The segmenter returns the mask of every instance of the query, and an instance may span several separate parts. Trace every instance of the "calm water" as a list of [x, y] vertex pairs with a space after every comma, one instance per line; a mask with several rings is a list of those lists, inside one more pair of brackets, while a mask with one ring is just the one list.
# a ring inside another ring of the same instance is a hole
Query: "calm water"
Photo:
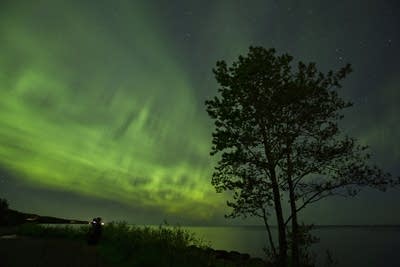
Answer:
[[[400, 267], [400, 227], [323, 227], [312, 230], [312, 234], [321, 239], [320, 242], [312, 246], [312, 251], [317, 254], [317, 266], [324, 266], [326, 250], [330, 251], [334, 259], [338, 261], [338, 267], [352, 267], [356, 266], [371, 267]], [[237, 227], [184, 227], [211, 242], [213, 248], [217, 249], [234, 250], [248, 253], [254, 256], [263, 257], [262, 247], [266, 246], [267, 242], [266, 237], [267, 237], [263, 227], [254, 226]], [[277, 235], [276, 229], [273, 229], [275, 236]]]

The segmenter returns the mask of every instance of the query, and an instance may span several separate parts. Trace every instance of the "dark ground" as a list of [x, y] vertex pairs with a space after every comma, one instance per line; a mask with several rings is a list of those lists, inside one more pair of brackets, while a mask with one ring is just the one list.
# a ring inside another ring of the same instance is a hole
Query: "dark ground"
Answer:
[[81, 241], [58, 239], [38, 239], [22, 237], [15, 238], [0, 238], [0, 267], [76, 267], [104, 267], [106, 266], [97, 253], [96, 247], [87, 245], [87, 244]]

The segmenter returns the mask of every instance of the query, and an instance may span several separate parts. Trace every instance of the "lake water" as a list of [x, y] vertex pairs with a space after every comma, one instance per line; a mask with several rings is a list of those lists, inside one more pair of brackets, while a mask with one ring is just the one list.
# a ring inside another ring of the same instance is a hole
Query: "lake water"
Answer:
[[[334, 259], [338, 261], [338, 267], [352, 267], [356, 266], [369, 267], [400, 267], [400, 227], [335, 227], [320, 227], [315, 229], [311, 233], [320, 239], [319, 243], [313, 245], [311, 249], [317, 254], [317, 266], [324, 266], [326, 250], [330, 251]], [[246, 226], [242, 227], [237, 226], [233, 227], [183, 227], [197, 234], [198, 236], [210, 241], [214, 249], [234, 250], [251, 254], [252, 256], [263, 257], [263, 252], [262, 248], [267, 245], [266, 233], [263, 227], [255, 226]], [[276, 239], [277, 233], [277, 229], [272, 229]]]

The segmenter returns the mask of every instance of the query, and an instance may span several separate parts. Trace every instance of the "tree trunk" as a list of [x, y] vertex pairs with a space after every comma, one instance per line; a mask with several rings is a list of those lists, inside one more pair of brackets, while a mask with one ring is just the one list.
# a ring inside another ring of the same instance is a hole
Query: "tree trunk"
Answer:
[[275, 259], [277, 258], [277, 254], [275, 246], [273, 241], [272, 236], [268, 222], [266, 212], [264, 208], [262, 210], [263, 214], [263, 218], [264, 222], [268, 235], [268, 237], [272, 252]]
[[288, 181], [289, 188], [290, 202], [291, 211], [292, 219], [291, 217], [292, 225], [292, 235], [291, 250], [292, 266], [294, 267], [298, 267], [300, 266], [299, 255], [299, 229], [297, 219], [297, 215], [295, 199], [293, 184], [293, 182], [291, 178], [289, 178]]
[[263, 140], [264, 152], [267, 159], [268, 169], [270, 176], [272, 187], [274, 204], [278, 228], [279, 251], [278, 264], [279, 267], [287, 267], [287, 250], [288, 248], [286, 236], [286, 227], [285, 222], [283, 216], [280, 193], [279, 184], [277, 180], [274, 160], [271, 156], [270, 150], [268, 146], [268, 142], [267, 137], [265, 131], [265, 124], [261, 123], [261, 127], [263, 130]]
[[285, 223], [283, 217], [279, 188], [278, 182], [277, 182], [275, 170], [271, 170], [271, 180], [273, 192], [275, 211], [278, 225], [279, 245], [279, 256], [278, 261], [279, 259], [278, 265], [281, 267], [286, 267], [287, 265], [287, 247], [286, 230]]
[[296, 201], [293, 182], [292, 177], [292, 164], [290, 154], [291, 152], [288, 145], [287, 158], [287, 180], [289, 189], [289, 193], [291, 213], [292, 218], [291, 219], [292, 224], [291, 257], [292, 267], [299, 267], [300, 265], [299, 254], [299, 230], [297, 218], [297, 214]]

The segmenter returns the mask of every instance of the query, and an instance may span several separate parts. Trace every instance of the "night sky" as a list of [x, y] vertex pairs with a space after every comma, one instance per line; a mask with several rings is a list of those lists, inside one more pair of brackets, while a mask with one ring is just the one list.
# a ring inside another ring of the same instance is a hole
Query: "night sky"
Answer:
[[[372, 162], [395, 175], [400, 175], [400, 29], [400, 8], [397, 0], [351, 1], [344, 0], [332, 1], [124, 1], [58, 1], [50, 0], [34, 1], [0, 0], [0, 196], [8, 199], [12, 208], [47, 215], [86, 219], [99, 215], [108, 220], [126, 220], [130, 222], [158, 224], [165, 219], [171, 223], [202, 224], [253, 223], [257, 221], [228, 221], [224, 219], [226, 195], [216, 193], [210, 183], [212, 170], [216, 160], [209, 155], [213, 125], [205, 110], [204, 101], [217, 93], [217, 85], [211, 71], [217, 60], [223, 59], [231, 62], [253, 45], [276, 48], [279, 53], [287, 52], [298, 60], [316, 62], [319, 70], [326, 71], [351, 63], [355, 71], [345, 81], [339, 95], [354, 102], [356, 106], [346, 110], [343, 130], [371, 147]], [[334, 198], [314, 204], [300, 215], [303, 221], [320, 224], [400, 224], [400, 190], [390, 190], [386, 193], [364, 189], [355, 199]]]

